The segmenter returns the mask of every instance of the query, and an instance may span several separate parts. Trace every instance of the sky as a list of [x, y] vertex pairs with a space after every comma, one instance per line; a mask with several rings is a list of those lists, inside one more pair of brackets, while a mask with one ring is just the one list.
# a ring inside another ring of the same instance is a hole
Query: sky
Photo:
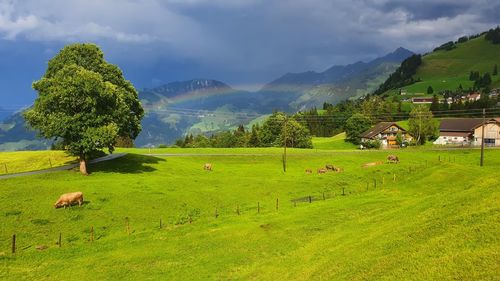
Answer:
[[447, 41], [488, 30], [500, 23], [500, 0], [426, 0], [420, 1], [390, 0], [356, 0], [350, 1], [320, 0], [85, 0], [0, 0], [0, 109], [0, 114], [31, 104], [36, 96], [30, 85], [43, 75], [48, 62], [64, 45], [77, 42], [94, 42], [102, 48], [108, 61], [118, 65], [123, 71], [126, 79], [131, 80], [137, 89], [150, 88], [174, 81], [202, 78], [221, 80], [235, 88], [254, 90], [288, 72], [322, 71], [334, 65], [366, 61], [386, 54], [401, 46], [418, 53], [424, 53]]

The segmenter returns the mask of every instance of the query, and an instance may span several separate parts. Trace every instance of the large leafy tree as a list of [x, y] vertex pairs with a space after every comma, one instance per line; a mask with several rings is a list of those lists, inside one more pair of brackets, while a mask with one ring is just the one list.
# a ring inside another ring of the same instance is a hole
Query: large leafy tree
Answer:
[[426, 140], [436, 135], [438, 128], [437, 121], [433, 119], [433, 115], [427, 106], [423, 105], [417, 105], [412, 109], [410, 113], [409, 124], [409, 132], [416, 140], [418, 144], [425, 144]]
[[348, 118], [344, 127], [346, 134], [346, 140], [347, 140], [353, 143], [358, 144], [362, 141], [360, 135], [371, 127], [372, 123], [371, 119], [362, 114], [358, 113], [352, 115], [349, 119]]
[[276, 140], [276, 145], [283, 146], [286, 138], [286, 147], [305, 148], [312, 148], [312, 138], [308, 129], [295, 120], [293, 119], [287, 119], [281, 132]]
[[25, 112], [24, 116], [30, 126], [38, 130], [42, 137], [59, 139], [70, 154], [80, 157], [80, 170], [83, 174], [87, 174], [87, 160], [92, 153], [106, 149], [112, 152], [118, 138], [126, 138], [135, 139], [141, 130], [140, 121], [145, 113], [139, 101], [137, 92], [131, 82], [124, 79], [122, 72], [118, 67], [105, 61], [103, 53], [96, 44], [73, 44], [65, 47], [53, 58], [49, 61], [47, 70], [40, 80], [33, 82], [33, 88], [39, 93], [33, 107]]

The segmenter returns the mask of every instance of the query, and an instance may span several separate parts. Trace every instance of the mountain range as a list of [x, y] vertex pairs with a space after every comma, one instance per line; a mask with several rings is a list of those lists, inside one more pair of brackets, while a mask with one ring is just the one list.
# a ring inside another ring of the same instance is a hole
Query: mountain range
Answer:
[[[311, 107], [321, 106], [323, 102], [335, 103], [350, 98], [358, 98], [372, 91], [381, 83], [399, 66], [402, 61], [414, 53], [403, 48], [398, 48], [393, 52], [368, 62], [358, 62], [347, 65], [335, 65], [322, 72], [308, 71], [300, 73], [288, 73], [267, 84], [258, 91], [252, 92], [234, 89], [223, 82], [209, 79], [197, 79], [173, 82], [151, 89], [143, 89], [139, 91], [139, 97], [146, 112], [142, 125], [143, 130], [135, 141], [136, 146], [156, 146], [160, 144], [169, 144], [186, 134], [207, 134], [233, 128], [241, 124], [247, 124], [274, 110], [293, 112]], [[5, 119], [0, 126], [0, 150], [37, 149], [46, 148], [51, 142], [37, 139], [34, 132], [26, 128], [20, 112]]]

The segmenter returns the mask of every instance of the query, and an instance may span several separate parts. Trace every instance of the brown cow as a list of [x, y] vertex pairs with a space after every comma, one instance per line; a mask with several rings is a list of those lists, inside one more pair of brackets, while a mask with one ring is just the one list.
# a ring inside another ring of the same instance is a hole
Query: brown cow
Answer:
[[210, 163], [205, 163], [204, 166], [204, 170], [212, 171], [212, 164]]
[[70, 193], [62, 194], [59, 198], [54, 205], [54, 208], [58, 208], [62, 207], [66, 208], [66, 206], [70, 206], [76, 203], [80, 206], [83, 204], [83, 193], [81, 192], [72, 192], [74, 193]]
[[342, 172], [345, 170], [343, 168], [339, 167], [335, 167], [334, 170], [336, 172]]
[[393, 163], [399, 163], [399, 158], [395, 155], [389, 155], [387, 158], [388, 162]]
[[312, 174], [312, 170], [311, 169], [307, 169], [304, 171], [308, 174]]
[[328, 171], [324, 168], [319, 168], [317, 171], [318, 174], [322, 174], [327, 172]]

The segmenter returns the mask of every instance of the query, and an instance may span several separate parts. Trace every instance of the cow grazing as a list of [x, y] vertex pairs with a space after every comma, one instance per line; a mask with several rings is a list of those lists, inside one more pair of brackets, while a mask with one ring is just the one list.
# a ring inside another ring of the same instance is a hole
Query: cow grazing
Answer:
[[212, 164], [210, 163], [205, 163], [204, 166], [204, 170], [212, 171]]
[[306, 168], [305, 173], [310, 174], [312, 174], [312, 170], [311, 169], [307, 169]]
[[334, 171], [335, 169], [334, 165], [330, 164], [329, 164], [324, 167], [328, 170], [330, 170]]
[[66, 206], [70, 206], [76, 203], [80, 206], [83, 204], [83, 193], [81, 192], [72, 192], [74, 193], [70, 193], [62, 194], [59, 198], [54, 205], [54, 208], [58, 208], [62, 207], [66, 208]]
[[399, 158], [395, 155], [389, 155], [387, 158], [388, 162], [391, 163], [399, 163]]
[[319, 168], [317, 171], [318, 174], [323, 174], [327, 172], [328, 171], [324, 168]]
[[334, 170], [336, 172], [342, 172], [345, 170], [343, 168], [339, 167], [335, 167]]

